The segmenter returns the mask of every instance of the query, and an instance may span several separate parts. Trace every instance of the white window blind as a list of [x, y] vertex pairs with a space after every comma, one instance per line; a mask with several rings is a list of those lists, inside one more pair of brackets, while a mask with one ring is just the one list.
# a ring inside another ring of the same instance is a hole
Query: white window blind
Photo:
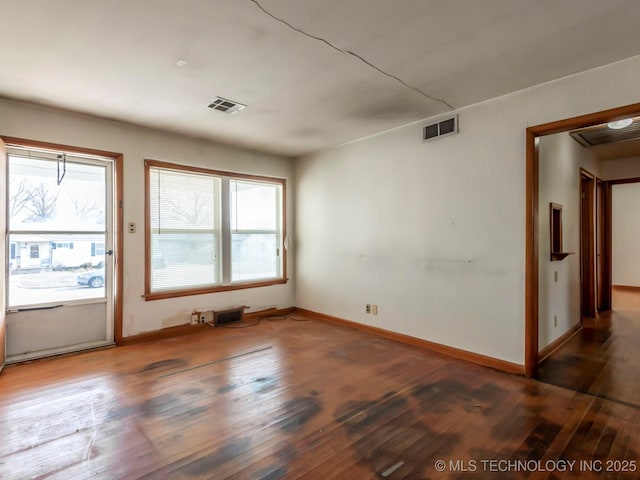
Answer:
[[219, 254], [220, 246], [220, 232], [219, 205], [220, 179], [214, 176], [151, 167], [150, 174], [151, 281], [151, 291], [157, 291], [190, 288], [220, 284]]
[[147, 160], [147, 209], [146, 248], [148, 269], [145, 293], [147, 298], [151, 299], [243, 288], [285, 282], [286, 264], [282, 248], [284, 232], [284, 180], [271, 178], [236, 174]]

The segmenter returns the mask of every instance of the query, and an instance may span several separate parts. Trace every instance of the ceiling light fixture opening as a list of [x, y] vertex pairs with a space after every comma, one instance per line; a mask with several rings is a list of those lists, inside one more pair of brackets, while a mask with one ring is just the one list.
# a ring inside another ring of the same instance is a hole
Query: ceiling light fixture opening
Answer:
[[633, 123], [633, 119], [631, 118], [627, 118], [629, 119], [623, 119], [610, 122], [607, 124], [610, 129], [619, 130], [617, 129], [622, 129], [627, 127]]

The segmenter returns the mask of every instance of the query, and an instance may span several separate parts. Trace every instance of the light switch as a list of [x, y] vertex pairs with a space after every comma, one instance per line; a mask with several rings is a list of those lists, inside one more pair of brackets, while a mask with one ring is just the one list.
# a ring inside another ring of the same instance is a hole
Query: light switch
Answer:
[[136, 224], [132, 222], [130, 223], [128, 223], [128, 232], [131, 233], [135, 233], [136, 231]]

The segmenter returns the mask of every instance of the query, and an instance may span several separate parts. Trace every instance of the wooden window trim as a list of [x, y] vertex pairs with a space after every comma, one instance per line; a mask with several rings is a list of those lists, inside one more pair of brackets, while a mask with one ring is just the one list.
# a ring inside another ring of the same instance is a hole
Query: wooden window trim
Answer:
[[238, 290], [270, 286], [282, 284], [286, 284], [288, 280], [286, 277], [281, 279], [265, 281], [266, 282], [236, 283], [229, 285], [224, 285], [212, 287], [194, 289], [176, 290], [171, 290], [160, 292], [149, 293], [144, 295], [144, 299], [148, 301], [173, 298], [177, 297], [197, 295], [221, 292]]
[[283, 187], [283, 192], [286, 184], [286, 179], [276, 177], [262, 176], [225, 171], [192, 166], [148, 159], [145, 159], [145, 166], [150, 167], [162, 168], [172, 170], [178, 170], [193, 173], [203, 173], [201, 174], [252, 180], [270, 183], [280, 183]]
[[[280, 178], [238, 173], [161, 161], [146, 159], [145, 164], [145, 280], [145, 291], [143, 298], [148, 301], [237, 290], [263, 287], [284, 284], [288, 283], [287, 270], [287, 252], [283, 245], [287, 235], [286, 224], [287, 226], [286, 179]], [[208, 175], [276, 184], [281, 186], [282, 231], [279, 248], [282, 253], [282, 271], [280, 277], [261, 281], [236, 282], [230, 284], [152, 292], [151, 287], [151, 214], [150, 191], [150, 168], [158, 168], [182, 171], [190, 173], [199, 173]]]

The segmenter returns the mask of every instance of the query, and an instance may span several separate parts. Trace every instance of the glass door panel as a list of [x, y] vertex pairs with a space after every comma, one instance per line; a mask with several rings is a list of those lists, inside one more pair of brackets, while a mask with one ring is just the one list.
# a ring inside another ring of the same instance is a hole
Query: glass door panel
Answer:
[[113, 303], [114, 299], [113, 264], [113, 159], [78, 154], [11, 147], [8, 156], [7, 229], [5, 255], [6, 262], [7, 334], [8, 361], [18, 361], [113, 343]]
[[9, 236], [9, 271], [8, 306], [11, 309], [32, 305], [88, 299], [105, 298], [105, 234], [14, 234]]

